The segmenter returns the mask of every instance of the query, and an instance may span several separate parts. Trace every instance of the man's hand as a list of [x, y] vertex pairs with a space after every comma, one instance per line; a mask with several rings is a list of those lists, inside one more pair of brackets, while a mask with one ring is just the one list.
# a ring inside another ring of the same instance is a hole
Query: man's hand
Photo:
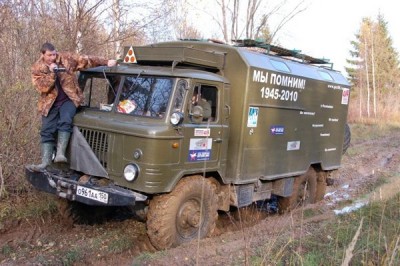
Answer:
[[58, 67], [57, 64], [53, 63], [52, 62], [49, 66], [50, 71], [53, 72], [54, 72], [54, 69]]
[[107, 65], [109, 67], [113, 67], [117, 65], [117, 60], [108, 60]]

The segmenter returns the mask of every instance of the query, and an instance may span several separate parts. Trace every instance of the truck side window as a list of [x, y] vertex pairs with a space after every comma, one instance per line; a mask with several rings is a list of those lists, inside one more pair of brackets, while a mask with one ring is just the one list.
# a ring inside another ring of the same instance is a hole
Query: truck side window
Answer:
[[207, 122], [208, 121], [212, 122], [217, 120], [217, 101], [218, 103], [217, 94], [217, 88], [213, 86], [205, 85], [197, 85], [194, 89], [194, 91], [192, 97], [192, 105], [200, 105], [203, 109], [203, 115], [204, 117], [203, 122]]

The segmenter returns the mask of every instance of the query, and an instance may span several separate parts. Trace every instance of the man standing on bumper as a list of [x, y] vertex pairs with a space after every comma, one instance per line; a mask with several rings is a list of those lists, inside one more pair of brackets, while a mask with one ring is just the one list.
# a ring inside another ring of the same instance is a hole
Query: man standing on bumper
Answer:
[[[55, 138], [57, 134], [57, 153], [54, 162], [68, 162], [65, 153], [72, 131], [72, 122], [77, 108], [84, 100], [83, 93], [79, 87], [75, 72], [82, 69], [104, 65], [111, 67], [116, 65], [116, 60], [108, 60], [103, 58], [76, 54], [65, 52], [57, 52], [54, 46], [50, 43], [43, 43], [41, 50], [41, 57], [32, 65], [32, 81], [35, 88], [40, 94], [40, 98], [38, 104], [38, 108], [42, 115], [41, 142], [41, 152], [42, 160], [41, 164], [31, 166], [34, 171], [40, 171], [46, 168], [51, 162], [55, 144]], [[57, 71], [61, 68], [65, 68], [65, 71]]]

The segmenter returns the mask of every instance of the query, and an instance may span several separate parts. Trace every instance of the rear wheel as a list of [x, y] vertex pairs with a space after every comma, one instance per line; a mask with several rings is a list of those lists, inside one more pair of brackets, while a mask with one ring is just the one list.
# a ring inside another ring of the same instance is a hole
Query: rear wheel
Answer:
[[172, 192], [155, 197], [150, 201], [147, 219], [147, 230], [151, 243], [159, 250], [177, 246], [183, 243], [188, 242], [199, 237], [203, 238], [211, 235], [214, 229], [218, 215], [217, 210], [217, 197], [215, 191], [215, 187], [212, 183], [201, 176], [191, 176], [181, 180], [177, 185]]
[[327, 186], [327, 172], [322, 170], [319, 170], [317, 173], [317, 178], [316, 197], [316, 202], [317, 202], [323, 199], [325, 195]]
[[346, 122], [345, 126], [345, 130], [344, 139], [342, 150], [342, 154], [346, 154], [345, 153], [349, 147], [350, 146], [351, 138], [351, 133], [349, 125]]
[[293, 188], [292, 195], [288, 197], [280, 198], [278, 201], [279, 210], [281, 213], [292, 210], [301, 205], [305, 205], [311, 203], [315, 203], [317, 194], [316, 195], [317, 187], [317, 174], [314, 168], [310, 167], [306, 173], [298, 177], [295, 177]]

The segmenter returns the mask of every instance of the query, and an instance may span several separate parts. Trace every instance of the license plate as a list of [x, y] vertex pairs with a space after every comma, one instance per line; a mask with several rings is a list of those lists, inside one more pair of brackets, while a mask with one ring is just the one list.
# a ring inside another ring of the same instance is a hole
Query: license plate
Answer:
[[93, 189], [88, 188], [84, 187], [78, 185], [76, 194], [83, 197], [91, 199], [97, 201], [107, 204], [108, 202], [108, 193], [107, 193]]

